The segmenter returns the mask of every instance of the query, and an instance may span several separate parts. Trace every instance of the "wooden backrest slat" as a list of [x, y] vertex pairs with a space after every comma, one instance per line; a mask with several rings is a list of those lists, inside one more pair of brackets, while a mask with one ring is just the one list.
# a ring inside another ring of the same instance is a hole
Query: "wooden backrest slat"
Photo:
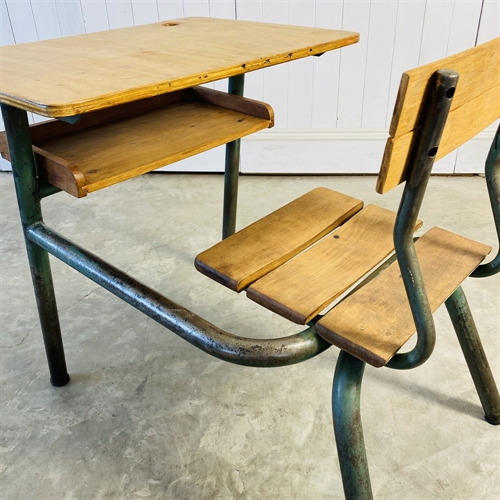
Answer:
[[431, 76], [439, 69], [449, 69], [457, 71], [460, 75], [458, 85], [452, 103], [451, 109], [438, 152], [437, 159], [441, 158], [467, 141], [500, 117], [500, 37], [479, 46], [430, 64], [408, 71], [403, 74], [390, 128], [390, 135], [384, 155], [377, 185], [377, 190], [380, 194], [386, 192], [405, 180], [409, 154], [415, 132], [417, 130], [425, 94]]

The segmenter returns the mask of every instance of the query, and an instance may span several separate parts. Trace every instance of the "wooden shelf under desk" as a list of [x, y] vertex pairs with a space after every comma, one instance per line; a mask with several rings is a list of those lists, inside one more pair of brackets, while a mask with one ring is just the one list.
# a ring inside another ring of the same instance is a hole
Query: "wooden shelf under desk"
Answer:
[[[34, 125], [30, 129], [38, 176], [42, 179], [77, 197], [83, 197], [89, 193], [145, 173], [269, 127], [273, 126], [273, 111], [271, 107], [263, 103], [201, 87], [183, 90], [87, 114], [77, 123], [73, 125], [57, 120]], [[5, 159], [10, 159], [5, 134], [0, 139], [0, 151]]]

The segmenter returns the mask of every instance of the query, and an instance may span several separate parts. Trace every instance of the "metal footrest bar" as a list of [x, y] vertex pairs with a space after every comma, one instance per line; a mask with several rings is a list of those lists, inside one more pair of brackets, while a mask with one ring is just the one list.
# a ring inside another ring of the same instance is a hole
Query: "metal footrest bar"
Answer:
[[200, 349], [213, 356], [235, 364], [260, 367], [270, 367], [290, 365], [306, 360], [326, 350], [331, 345], [316, 334], [313, 326], [299, 333], [287, 337], [270, 339], [256, 339], [236, 336], [221, 329], [185, 308], [173, 302], [156, 291], [135, 279], [41, 223], [36, 223], [26, 228], [26, 237], [32, 242], [36, 244], [159, 323]]

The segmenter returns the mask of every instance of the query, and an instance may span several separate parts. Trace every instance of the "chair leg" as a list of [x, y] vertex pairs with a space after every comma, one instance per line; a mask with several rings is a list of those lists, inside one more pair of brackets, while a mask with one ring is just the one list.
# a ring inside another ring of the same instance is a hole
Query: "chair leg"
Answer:
[[475, 385], [485, 413], [485, 417], [488, 422], [495, 425], [500, 424], [500, 396], [485, 354], [469, 307], [464, 292], [460, 286], [446, 302], [446, 306], [451, 319]]
[[27, 251], [34, 289], [49, 368], [51, 384], [55, 386], [63, 386], [69, 382], [69, 377], [66, 365], [61, 333], [48, 253], [25, 237], [28, 226], [42, 221], [42, 216], [38, 186], [35, 171], [29, 127], [26, 112], [7, 105], [2, 105], [2, 113], [9, 143], [13, 173], [21, 220], [24, 232]]
[[333, 385], [332, 404], [334, 427], [337, 448], [345, 496], [346, 500], [368, 500], [373, 498], [372, 493], [363, 435], [360, 412], [360, 395], [362, 378], [365, 366], [364, 362], [341, 350], [336, 368]]

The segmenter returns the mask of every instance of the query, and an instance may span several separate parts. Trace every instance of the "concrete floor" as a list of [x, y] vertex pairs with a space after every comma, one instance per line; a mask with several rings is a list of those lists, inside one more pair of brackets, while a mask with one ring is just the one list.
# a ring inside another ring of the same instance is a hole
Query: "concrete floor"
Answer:
[[[0, 174], [1, 198], [1, 393], [0, 496], [4, 500], [169, 499], [335, 499], [343, 497], [332, 427], [330, 404], [331, 381], [338, 353], [336, 347], [302, 364], [278, 369], [258, 369], [235, 366], [207, 356], [53, 258], [53, 270], [71, 383], [59, 389], [50, 386], [17, 212], [11, 173]], [[406, 373], [367, 367], [362, 398], [362, 414], [374, 494], [376, 499], [498, 499], [500, 494], [500, 427], [488, 425], [444, 307], [435, 314], [439, 339], [433, 356], [424, 366]], [[44, 201], [45, 219], [49, 225], [219, 326], [240, 335], [260, 337], [287, 335], [300, 329], [195, 272], [193, 256], [219, 240], [221, 221], [222, 175], [168, 175], [150, 174], [77, 200], [63, 193]], [[427, 228], [438, 225], [498, 248], [483, 178], [432, 178], [421, 216]], [[242, 177], [240, 187], [238, 228], [247, 224], [320, 184], [396, 210], [401, 188], [382, 197], [374, 193], [374, 177]], [[467, 281], [464, 285], [496, 379], [500, 383], [500, 340], [499, 311], [500, 281], [498, 277]]]

